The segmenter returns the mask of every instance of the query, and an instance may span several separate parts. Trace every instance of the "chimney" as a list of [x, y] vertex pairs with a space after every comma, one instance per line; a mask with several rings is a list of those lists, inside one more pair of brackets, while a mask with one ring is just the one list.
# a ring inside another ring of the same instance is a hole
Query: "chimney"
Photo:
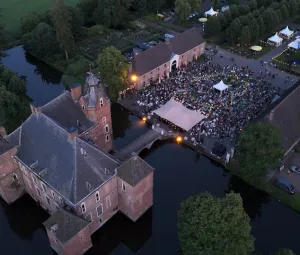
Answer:
[[81, 85], [80, 84], [76, 84], [72, 86], [71, 89], [71, 94], [74, 101], [75, 101], [79, 100], [82, 95]]
[[0, 136], [4, 137], [5, 136], [7, 135], [6, 129], [2, 126], [0, 126]]
[[33, 106], [35, 105], [30, 104], [31, 112], [35, 114], [38, 113], [40, 113], [40, 108], [38, 107]]
[[274, 113], [274, 109], [269, 113], [268, 117], [271, 122], [273, 119]]
[[68, 134], [69, 132], [68, 136], [68, 140], [72, 141], [75, 137], [78, 137], [78, 129], [74, 128], [76, 127], [71, 127], [70, 129], [69, 127]]

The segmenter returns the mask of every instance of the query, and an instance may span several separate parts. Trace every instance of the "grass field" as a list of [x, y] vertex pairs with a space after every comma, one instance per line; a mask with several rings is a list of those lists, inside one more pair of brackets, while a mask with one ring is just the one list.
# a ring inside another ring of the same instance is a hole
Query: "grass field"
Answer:
[[[5, 24], [7, 31], [13, 35], [18, 35], [20, 32], [20, 21], [23, 15], [31, 11], [35, 11], [40, 12], [45, 11], [53, 6], [53, 0], [29, 0], [23, 1], [25, 0], [0, 0], [0, 10], [1, 14], [0, 18], [0, 22]], [[80, 0], [65, 0], [66, 5], [76, 5]]]

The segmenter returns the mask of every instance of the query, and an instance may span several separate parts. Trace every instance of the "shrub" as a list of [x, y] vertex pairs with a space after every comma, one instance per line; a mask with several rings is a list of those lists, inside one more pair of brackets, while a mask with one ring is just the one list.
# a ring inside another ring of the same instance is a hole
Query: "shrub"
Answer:
[[75, 61], [69, 64], [67, 67], [66, 73], [69, 75], [79, 76], [84, 73], [88, 70], [89, 70], [89, 66], [90, 62], [87, 60], [83, 58], [80, 59]]
[[88, 38], [91, 38], [95, 36], [103, 34], [105, 31], [105, 30], [104, 26], [100, 25], [95, 25], [92, 27], [88, 28]]

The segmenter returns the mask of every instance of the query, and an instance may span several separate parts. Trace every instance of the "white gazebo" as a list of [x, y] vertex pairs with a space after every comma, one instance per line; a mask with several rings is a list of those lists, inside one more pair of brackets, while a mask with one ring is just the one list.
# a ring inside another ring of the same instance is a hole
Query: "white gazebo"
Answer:
[[213, 10], [212, 6], [211, 9], [210, 9], [204, 13], [204, 16], [207, 17], [213, 16], [218, 14], [218, 12]]
[[295, 31], [291, 31], [288, 27], [287, 25], [287, 27], [283, 29], [279, 32], [279, 36], [280, 35], [288, 39], [292, 36], [293, 36], [294, 32]]
[[278, 46], [282, 44], [283, 39], [280, 37], [279, 37], [277, 33], [275, 35], [270, 37], [269, 39], [268, 37], [268, 43], [277, 47]]
[[213, 86], [213, 88], [221, 92], [221, 93], [229, 87], [230, 86], [226, 85], [221, 79], [221, 81]]
[[295, 50], [299, 50], [300, 48], [300, 39], [297, 39], [292, 42], [288, 44], [288, 48]]

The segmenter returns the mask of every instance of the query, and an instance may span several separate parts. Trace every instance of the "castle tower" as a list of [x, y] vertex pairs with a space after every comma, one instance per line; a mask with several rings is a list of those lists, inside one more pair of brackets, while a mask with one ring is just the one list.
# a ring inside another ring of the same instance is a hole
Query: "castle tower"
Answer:
[[0, 135], [0, 196], [9, 204], [15, 201], [24, 194], [24, 184], [23, 180], [22, 175], [17, 162], [14, 156], [16, 155], [17, 149], [14, 145], [11, 144], [7, 141]]
[[92, 72], [88, 72], [85, 85], [86, 89], [86, 93], [79, 100], [83, 110], [91, 121], [97, 123], [97, 126], [88, 131], [85, 135], [92, 140], [102, 149], [108, 151], [112, 150], [112, 144], [113, 136], [112, 127], [111, 110], [110, 101], [104, 91], [102, 85], [99, 80]]

